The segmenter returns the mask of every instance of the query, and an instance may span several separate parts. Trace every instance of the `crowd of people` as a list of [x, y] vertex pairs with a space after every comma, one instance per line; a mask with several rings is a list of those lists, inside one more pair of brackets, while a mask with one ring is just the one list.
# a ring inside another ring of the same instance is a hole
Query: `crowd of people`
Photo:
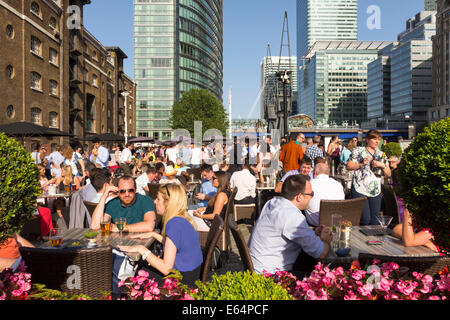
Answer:
[[[46, 211], [47, 216], [52, 210], [54, 219], [48, 219], [40, 209], [36, 214], [49, 223], [58, 218], [66, 228], [82, 227], [86, 212], [80, 203], [87, 201], [97, 204], [92, 216], [87, 216], [91, 229], [99, 229], [102, 220], [106, 215], [112, 219], [112, 232], [118, 231], [115, 221], [124, 216], [127, 221], [125, 232], [140, 233], [141, 238], [153, 237], [164, 246], [163, 254], [159, 256], [144, 246], [118, 247], [123, 251], [140, 253], [144, 260], [141, 266], [160, 282], [174, 268], [182, 273], [186, 283], [192, 285], [199, 276], [203, 258], [197, 231], [208, 230], [216, 214], [223, 217], [233, 189], [237, 190], [234, 200], [235, 204], [256, 204], [256, 188], [274, 181], [273, 191], [261, 208], [248, 243], [255, 270], [260, 273], [264, 271], [274, 272], [278, 269], [292, 272], [297, 259], [302, 252], [316, 259], [326, 256], [330, 250], [332, 235], [331, 229], [319, 224], [320, 200], [343, 200], [348, 197], [367, 197], [361, 218], [360, 225], [378, 224], [381, 202], [381, 184], [384, 177], [391, 177], [400, 160], [386, 157], [379, 147], [382, 139], [380, 132], [371, 129], [365, 136], [364, 142], [354, 137], [344, 144], [338, 137], [332, 137], [327, 146], [319, 135], [306, 138], [303, 133], [292, 133], [289, 138], [274, 145], [270, 137], [258, 141], [234, 139], [230, 144], [213, 143], [198, 145], [190, 142], [142, 148], [130, 143], [114, 146], [110, 151], [98, 140], [94, 140], [91, 150], [87, 153], [80, 145], [74, 148], [68, 145], [57, 147], [48, 156], [46, 148], [36, 148], [31, 155], [39, 169], [39, 180], [44, 194], [52, 184], [63, 190], [65, 185], [74, 185], [77, 191], [72, 196], [69, 211], [58, 210], [57, 206]], [[404, 210], [403, 222], [394, 229], [393, 234], [404, 239], [405, 245], [425, 245], [438, 251], [432, 243], [432, 235], [419, 233], [411, 229], [409, 212]], [[186, 182], [191, 168], [199, 169], [202, 177], [199, 192], [195, 194], [196, 204], [188, 206]], [[346, 193], [343, 185], [332, 177], [336, 174], [351, 176], [351, 191]], [[149, 195], [149, 184], [159, 184], [157, 195], [152, 199]], [[17, 236], [7, 246], [18, 247], [23, 241]], [[0, 247], [0, 257], [7, 251]], [[119, 179], [114, 184], [112, 177]]]

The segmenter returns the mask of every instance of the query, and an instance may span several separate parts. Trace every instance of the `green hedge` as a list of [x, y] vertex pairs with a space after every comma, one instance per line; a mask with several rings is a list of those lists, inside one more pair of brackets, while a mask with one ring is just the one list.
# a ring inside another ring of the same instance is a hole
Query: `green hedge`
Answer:
[[30, 220], [33, 216], [37, 196], [40, 194], [39, 172], [30, 155], [16, 140], [9, 138], [4, 134], [0, 132], [0, 244], [2, 243], [15, 233], [19, 233], [26, 221]]
[[385, 153], [388, 158], [392, 156], [402, 157], [402, 150], [401, 145], [395, 142], [388, 142], [387, 144], [382, 147], [382, 151], [385, 152]]

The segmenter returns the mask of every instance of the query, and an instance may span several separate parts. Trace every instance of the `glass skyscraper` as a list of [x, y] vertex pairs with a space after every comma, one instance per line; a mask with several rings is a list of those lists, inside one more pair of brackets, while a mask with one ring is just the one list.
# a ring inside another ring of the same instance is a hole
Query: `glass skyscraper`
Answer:
[[222, 0], [134, 0], [134, 79], [137, 85], [136, 135], [153, 137], [157, 139], [169, 139], [171, 135], [168, 119], [173, 103], [179, 99], [183, 93], [193, 89], [208, 89], [222, 102], [223, 70], [223, 7]]

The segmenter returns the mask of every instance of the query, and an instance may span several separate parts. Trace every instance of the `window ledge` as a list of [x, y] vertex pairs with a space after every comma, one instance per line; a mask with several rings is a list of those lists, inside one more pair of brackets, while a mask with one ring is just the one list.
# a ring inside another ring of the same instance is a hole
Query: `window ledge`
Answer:
[[30, 54], [31, 53], [36, 57], [42, 60], [44, 60], [43, 56], [41, 56], [41, 55], [37, 53], [32, 50], [30, 50]]
[[40, 93], [43, 93], [42, 89], [36, 88], [31, 87], [32, 90]]
[[59, 68], [59, 65], [56, 64], [50, 61], [48, 62], [53, 66], [57, 68]]

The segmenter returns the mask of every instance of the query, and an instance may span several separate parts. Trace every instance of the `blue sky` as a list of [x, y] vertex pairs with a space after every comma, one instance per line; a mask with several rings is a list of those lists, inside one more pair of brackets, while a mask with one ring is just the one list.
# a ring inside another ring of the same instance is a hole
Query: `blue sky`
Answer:
[[[251, 113], [259, 92], [260, 63], [267, 51], [267, 45], [270, 44], [272, 56], [279, 56], [283, 26], [284, 12], [288, 12], [290, 47], [291, 56], [296, 53], [296, 0], [223, 0], [224, 4], [223, 12], [224, 30], [224, 53], [223, 104], [228, 109], [228, 91], [232, 86], [232, 112], [233, 118], [259, 118], [259, 100]], [[133, 0], [93, 0], [91, 4], [85, 6], [84, 15], [84, 25], [104, 46], [118, 46], [129, 56], [125, 61], [125, 71], [130, 77], [134, 78], [133, 65]], [[405, 29], [406, 20], [423, 9], [424, 0], [359, 0], [358, 7], [358, 40], [392, 41], [396, 40], [397, 34]], [[366, 23], [371, 14], [367, 14], [367, 8], [373, 4], [380, 8], [381, 29], [369, 29]], [[287, 47], [283, 47], [282, 55], [288, 55]], [[288, 43], [284, 37], [284, 44]]]

